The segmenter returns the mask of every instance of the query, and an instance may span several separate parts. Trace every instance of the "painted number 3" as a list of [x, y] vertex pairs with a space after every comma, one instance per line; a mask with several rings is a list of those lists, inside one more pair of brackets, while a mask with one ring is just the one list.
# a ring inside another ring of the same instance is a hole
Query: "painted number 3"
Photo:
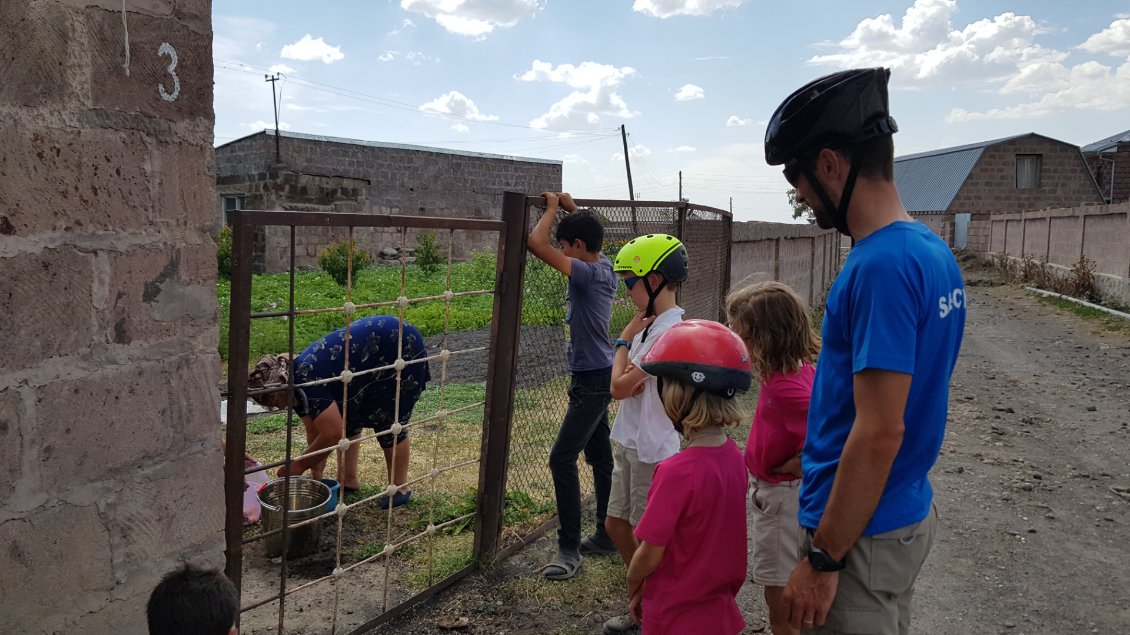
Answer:
[[163, 100], [170, 102], [175, 101], [179, 95], [181, 88], [180, 80], [175, 71], [178, 63], [178, 56], [173, 46], [166, 42], [161, 44], [158, 50], [158, 56], [168, 56], [170, 60], [166, 70], [171, 75], [173, 83], [173, 87], [171, 92], [167, 91], [164, 85], [159, 82], [158, 87], [159, 94]]

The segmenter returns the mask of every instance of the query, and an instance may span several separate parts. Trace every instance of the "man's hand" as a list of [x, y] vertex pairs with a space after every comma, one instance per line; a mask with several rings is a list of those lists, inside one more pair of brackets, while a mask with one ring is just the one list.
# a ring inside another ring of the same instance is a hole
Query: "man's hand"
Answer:
[[655, 316], [649, 316], [645, 317], [645, 311], [642, 310], [637, 312], [633, 318], [624, 328], [620, 336], [620, 338], [630, 342], [635, 336], [641, 332], [654, 320]]
[[772, 468], [768, 471], [771, 473], [788, 474], [798, 478], [802, 477], [801, 459], [799, 454], [793, 456], [782, 464]]
[[292, 461], [289, 467], [285, 465], [281, 466], [277, 472], [277, 477], [282, 478], [289, 476], [301, 476], [306, 470], [299, 461]]
[[817, 572], [806, 559], [802, 559], [790, 576], [783, 594], [783, 601], [786, 617], [793, 628], [808, 629], [823, 626], [836, 594], [839, 572]]

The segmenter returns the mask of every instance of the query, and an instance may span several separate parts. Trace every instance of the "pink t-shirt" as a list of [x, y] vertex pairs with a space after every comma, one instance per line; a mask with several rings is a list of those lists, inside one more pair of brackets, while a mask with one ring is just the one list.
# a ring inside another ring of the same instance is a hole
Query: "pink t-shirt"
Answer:
[[731, 439], [718, 447], [688, 447], [657, 465], [650, 488], [646, 509], [634, 533], [639, 539], [665, 548], [660, 564], [643, 584], [643, 634], [692, 634], [733, 635], [742, 631], [745, 624], [735, 598], [743, 584], [746, 572], [746, 504], [747, 478], [740, 450]]
[[796, 479], [791, 474], [771, 473], [772, 468], [777, 467], [802, 450], [805, 441], [808, 412], [815, 370], [813, 365], [806, 363], [799, 370], [789, 373], [778, 372], [761, 381], [758, 402], [745, 452], [745, 463], [750, 475], [773, 484]]

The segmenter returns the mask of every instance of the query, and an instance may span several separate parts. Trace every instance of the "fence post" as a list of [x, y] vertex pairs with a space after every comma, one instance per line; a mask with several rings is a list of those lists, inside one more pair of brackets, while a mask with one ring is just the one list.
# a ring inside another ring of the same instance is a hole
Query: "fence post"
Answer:
[[[732, 281], [732, 276], [733, 216], [725, 217], [725, 230], [724, 243], [726, 247], [723, 288], [723, 298], [728, 295], [731, 289]], [[720, 321], [724, 323], [727, 321], [725, 302], [723, 301], [720, 307]]]
[[233, 219], [228, 361], [228, 389], [226, 445], [224, 474], [225, 494], [225, 520], [226, 558], [225, 573], [237, 589], [241, 589], [242, 559], [242, 505], [244, 485], [246, 430], [246, 411], [251, 300], [251, 263], [254, 226], [247, 222], [242, 211], [234, 211]]
[[[685, 246], [687, 241], [686, 234], [686, 226], [688, 211], [686, 201], [679, 201], [677, 211], [675, 230], [676, 236]], [[684, 286], [680, 284], [676, 288], [676, 304], [682, 306], [683, 295], [682, 290]], [[635, 209], [633, 206], [633, 218], [634, 220]], [[695, 256], [691, 254], [692, 259]]]
[[506, 497], [506, 484], [512, 423], [513, 402], [519, 344], [526, 249], [529, 220], [525, 194], [505, 191], [503, 198], [502, 220], [505, 224], [504, 235], [500, 237], [497, 270], [498, 280], [495, 293], [488, 363], [484, 428], [480, 461], [473, 557], [482, 566], [490, 566], [497, 556], [503, 524], [503, 513]]

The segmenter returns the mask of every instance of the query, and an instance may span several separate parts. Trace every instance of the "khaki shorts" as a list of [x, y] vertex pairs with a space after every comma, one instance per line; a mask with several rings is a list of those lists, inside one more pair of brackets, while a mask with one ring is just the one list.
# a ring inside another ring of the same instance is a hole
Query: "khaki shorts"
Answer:
[[[930, 550], [937, 528], [937, 510], [932, 508], [927, 517], [918, 523], [880, 534], [862, 537], [848, 553], [846, 569], [841, 572], [836, 596], [824, 626], [802, 632], [824, 635], [907, 635], [910, 631], [910, 607], [916, 578]], [[807, 551], [810, 542], [806, 539], [803, 549]]]
[[633, 527], [637, 525], [643, 514], [656, 465], [639, 461], [638, 456], [635, 449], [628, 448], [614, 443], [613, 452], [614, 464], [609, 502], [607, 508], [607, 516], [627, 520]]
[[750, 579], [758, 585], [784, 587], [800, 558], [801, 548], [806, 538], [806, 531], [799, 525], [798, 516], [800, 479], [774, 484], [751, 476], [749, 495], [750, 501], [748, 519], [750, 545], [748, 573]]

